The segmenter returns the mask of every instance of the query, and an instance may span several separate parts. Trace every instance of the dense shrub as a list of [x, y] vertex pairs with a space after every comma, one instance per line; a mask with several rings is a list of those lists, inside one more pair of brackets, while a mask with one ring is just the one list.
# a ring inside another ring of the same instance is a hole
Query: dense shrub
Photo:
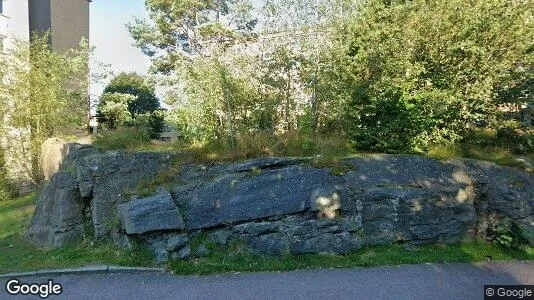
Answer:
[[97, 112], [98, 118], [99, 123], [105, 126], [109, 129], [114, 129], [118, 127], [123, 126], [132, 122], [133, 118], [132, 114], [129, 112], [128, 107], [130, 103], [136, 100], [135, 96], [129, 94], [117, 93], [104, 93], [101, 98], [99, 103]]
[[[0, 57], [0, 138], [2, 146], [9, 150], [10, 162], [14, 163], [19, 171], [17, 180], [40, 184], [42, 177], [40, 162], [41, 148], [44, 141], [51, 137], [61, 135], [70, 135], [85, 127], [87, 121], [89, 73], [88, 64], [90, 49], [87, 43], [83, 40], [78, 49], [71, 49], [67, 51], [53, 51], [49, 44], [50, 32], [32, 35], [31, 43], [14, 40], [13, 47], [6, 47]], [[20, 138], [14, 138], [12, 129], [19, 129]]]
[[155, 85], [142, 76], [135, 73], [121, 73], [111, 81], [105, 89], [98, 105], [97, 114], [100, 123], [104, 125], [109, 129], [114, 129], [123, 126], [136, 126], [138, 130], [144, 130], [150, 139], [158, 139], [165, 125], [165, 113], [160, 107], [159, 99], [155, 96]]
[[[469, 1], [458, 0], [444, 1], [370, 1], [364, 1], [358, 15], [350, 19], [337, 28], [337, 43], [334, 49], [331, 82], [331, 87], [342, 99], [345, 109], [345, 130], [357, 146], [363, 149], [401, 151], [413, 150], [423, 151], [434, 145], [459, 142], [482, 121], [491, 123], [498, 118], [498, 105], [505, 101], [495, 92], [508, 88], [506, 83], [520, 82], [531, 75], [525, 67], [534, 62], [532, 43], [534, 39], [534, 4], [530, 1], [485, 0]], [[517, 103], [522, 98], [509, 98], [507, 103]], [[513, 85], [514, 89], [522, 88], [527, 89], [527, 85]], [[528, 147], [528, 141], [521, 140], [522, 148]]]
[[488, 223], [488, 227], [486, 239], [500, 246], [511, 248], [518, 248], [522, 245], [526, 244], [527, 242], [521, 231], [518, 226], [514, 224], [510, 218], [501, 216], [494, 215], [489, 217]]
[[165, 112], [162, 110], [158, 110], [151, 113], [141, 114], [136, 117], [133, 125], [141, 129], [146, 131], [150, 139], [159, 139], [162, 131], [163, 131], [165, 124]]
[[505, 147], [509, 149], [515, 154], [527, 154], [534, 153], [534, 129], [530, 128], [526, 128], [522, 126], [519, 122], [515, 121], [507, 121], [500, 124], [496, 130], [496, 133], [492, 144], [501, 147]]

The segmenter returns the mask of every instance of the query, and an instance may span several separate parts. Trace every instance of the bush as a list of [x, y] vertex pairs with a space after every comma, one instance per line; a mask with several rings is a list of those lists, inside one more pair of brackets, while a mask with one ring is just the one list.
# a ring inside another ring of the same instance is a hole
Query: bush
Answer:
[[[531, 17], [534, 13], [534, 7], [529, 1], [485, 0], [465, 1], [461, 0], [439, 1], [387, 1], [372, 0], [363, 1], [357, 15], [349, 18], [338, 28], [335, 48], [331, 51], [334, 63], [331, 72], [330, 87], [336, 96], [342, 98], [345, 115], [344, 129], [358, 148], [391, 152], [425, 151], [433, 145], [459, 142], [482, 120], [492, 123], [499, 115], [498, 105], [503, 102], [494, 91], [506, 88], [504, 82], [523, 82], [528, 72], [516, 72], [519, 65], [531, 66], [533, 60], [532, 41], [534, 37], [534, 23]], [[518, 151], [528, 151], [530, 142], [525, 136], [513, 133], [512, 137], [518, 137]], [[509, 98], [507, 103], [516, 103], [517, 98]], [[531, 87], [520, 85], [525, 91]], [[513, 132], [503, 132], [503, 137]]]
[[159, 110], [157, 110], [150, 115], [148, 122], [148, 133], [150, 138], [153, 139], [159, 139], [165, 125], [165, 115], [163, 111]]
[[532, 129], [524, 128], [519, 122], [515, 121], [505, 121], [496, 129], [496, 133], [493, 142], [494, 145], [500, 147], [505, 147], [509, 149], [515, 154], [529, 154], [534, 152], [534, 130]]
[[162, 131], [163, 131], [165, 124], [165, 114], [163, 110], [158, 110], [152, 113], [141, 114], [136, 117], [134, 121], [133, 126], [137, 127], [140, 129], [145, 130], [150, 139], [159, 139]]
[[104, 93], [101, 98], [98, 107], [97, 112], [99, 123], [105, 125], [109, 129], [114, 129], [132, 122], [132, 114], [129, 112], [128, 107], [130, 103], [136, 100], [135, 96], [129, 94], [115, 93]]
[[518, 248], [522, 245], [526, 244], [526, 241], [517, 225], [514, 224], [511, 219], [507, 217], [499, 216], [493, 215], [495, 216], [490, 216], [486, 238], [491, 242], [496, 244], [500, 246], [511, 248]]

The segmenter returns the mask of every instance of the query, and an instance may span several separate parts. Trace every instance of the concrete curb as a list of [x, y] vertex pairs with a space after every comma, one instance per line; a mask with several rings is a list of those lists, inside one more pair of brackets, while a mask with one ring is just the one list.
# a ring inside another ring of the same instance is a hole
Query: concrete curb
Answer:
[[163, 268], [148, 268], [130, 267], [126, 267], [106, 265], [99, 265], [95, 266], [90, 266], [78, 268], [71, 268], [51, 270], [43, 270], [31, 272], [16, 273], [12, 273], [4, 274], [0, 275], [0, 279], [5, 278], [15, 278], [33, 276], [45, 276], [47, 275], [52, 276], [69, 275], [92, 274], [101, 274], [124, 273], [148, 273], [152, 272], [157, 273], [164, 273], [166, 270]]

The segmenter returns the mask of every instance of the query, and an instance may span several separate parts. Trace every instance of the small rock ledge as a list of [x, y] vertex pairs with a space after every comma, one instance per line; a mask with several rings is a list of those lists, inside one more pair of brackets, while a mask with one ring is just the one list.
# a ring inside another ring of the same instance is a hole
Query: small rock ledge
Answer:
[[127, 191], [135, 191], [138, 185], [171, 168], [177, 156], [170, 153], [140, 153], [102, 152], [84, 147], [83, 152], [71, 151], [76, 159], [53, 176], [41, 194], [27, 234], [36, 244], [46, 247], [60, 247], [73, 243], [85, 235], [97, 240], [112, 240], [123, 248], [131, 247], [133, 239], [146, 244], [152, 249], [157, 260], [185, 259], [193, 255], [204, 255], [209, 251], [204, 244], [193, 246], [192, 240], [202, 234], [206, 243], [213, 243], [223, 247], [232, 242], [241, 242], [257, 254], [268, 255], [319, 253], [345, 253], [369, 245], [399, 243], [417, 244], [438, 243], [452, 243], [484, 237], [495, 219], [506, 218], [525, 233], [525, 237], [532, 245], [534, 228], [534, 175], [514, 169], [474, 160], [456, 160], [444, 162], [417, 156], [399, 155], [366, 155], [344, 161], [351, 168], [345, 175], [336, 176], [328, 169], [311, 167], [306, 159], [284, 158], [262, 158], [234, 164], [205, 165], [183, 164], [172, 181], [177, 183], [160, 189], [151, 197], [136, 197]]

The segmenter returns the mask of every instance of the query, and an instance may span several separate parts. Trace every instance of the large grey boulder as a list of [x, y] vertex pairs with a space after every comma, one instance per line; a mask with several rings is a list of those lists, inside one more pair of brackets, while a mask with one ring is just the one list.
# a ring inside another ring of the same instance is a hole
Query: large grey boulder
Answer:
[[460, 163], [467, 168], [478, 185], [480, 196], [480, 200], [488, 204], [487, 208], [489, 212], [497, 212], [515, 220], [527, 218], [534, 214], [534, 175], [512, 168], [498, 166], [492, 163], [472, 160], [465, 160]]
[[170, 194], [166, 191], [160, 191], [159, 193], [151, 197], [135, 200], [121, 204], [118, 207], [121, 223], [127, 234], [142, 234], [153, 231], [176, 230], [184, 230], [185, 224], [177, 207], [174, 203]]
[[183, 248], [188, 244], [189, 240], [187, 235], [185, 234], [179, 234], [181, 235], [171, 236], [167, 241], [167, 245], [166, 247], [167, 251], [171, 252], [179, 250]]
[[313, 234], [298, 237], [292, 241], [291, 250], [291, 254], [325, 253], [328, 254], [344, 254], [352, 250], [359, 249], [363, 244], [361, 238], [354, 233], [342, 232], [340, 233], [333, 233]]
[[[351, 170], [342, 176], [333, 176], [329, 170], [311, 167], [304, 158], [261, 158], [238, 163], [214, 164], [182, 164], [174, 177], [172, 195], [163, 190], [151, 197], [133, 200], [137, 186], [174, 166], [175, 155], [167, 153], [134, 153], [114, 152], [98, 153], [86, 147], [70, 146], [69, 155], [62, 165], [65, 169], [54, 176], [41, 195], [28, 234], [37, 244], [55, 247], [67, 244], [82, 236], [84, 226], [94, 226], [95, 240], [107, 239], [128, 246], [132, 234], [151, 247], [159, 262], [171, 258], [182, 259], [199, 253], [197, 249], [191, 250], [190, 238], [207, 231], [208, 237], [219, 246], [245, 244], [256, 253], [269, 255], [313, 253], [346, 253], [366, 245], [387, 244], [398, 242], [410, 244], [429, 243], [453, 243], [478, 237], [484, 237], [488, 215], [508, 218], [524, 232], [530, 243], [534, 242], [534, 175], [511, 168], [501, 167], [491, 163], [462, 159], [443, 162], [419, 156], [401, 155], [365, 155], [344, 160]], [[119, 220], [123, 228], [109, 228]]]
[[244, 172], [256, 171], [272, 169], [279, 169], [290, 166], [300, 164], [308, 160], [307, 159], [301, 158], [288, 158], [270, 157], [261, 158], [253, 159], [243, 162], [228, 165], [221, 168], [223, 172], [227, 173]]
[[431, 189], [445, 187], [453, 187], [464, 188], [473, 182], [465, 167], [452, 164], [446, 163], [420, 156], [408, 155], [392, 155], [372, 154], [356, 158], [347, 159], [346, 163], [353, 166], [353, 170], [343, 176], [345, 180], [347, 188], [364, 189], [375, 187], [409, 187]]
[[439, 189], [428, 189], [406, 188], [401, 189], [387, 188], [374, 188], [361, 193], [363, 229], [363, 233], [367, 244], [387, 244], [398, 241], [452, 242], [457, 242], [468, 236], [473, 236], [476, 223], [476, 214], [474, 206], [475, 194], [459, 196], [455, 188], [445, 188]]
[[189, 193], [190, 198], [179, 200], [183, 204], [187, 217], [187, 225], [190, 230], [211, 227], [224, 224], [264, 218], [271, 216], [293, 214], [311, 209], [311, 196], [314, 191], [323, 189], [330, 190], [341, 183], [340, 178], [331, 175], [329, 171], [324, 169], [318, 169], [304, 165], [296, 165], [277, 169], [268, 169], [256, 172], [227, 174], [199, 186], [193, 193]]
[[85, 183], [79, 187], [92, 192], [91, 209], [92, 222], [94, 227], [94, 235], [97, 240], [103, 240], [110, 239], [112, 234], [112, 230], [109, 225], [110, 220], [117, 219], [117, 205], [130, 200], [129, 191], [135, 191], [140, 183], [156, 176], [163, 170], [168, 169], [171, 164], [174, 157], [172, 155], [163, 153], [134, 153], [130, 154], [119, 152], [107, 152], [102, 154], [87, 157], [82, 166], [84, 170], [81, 174], [89, 173], [80, 182]]
[[271, 255], [276, 256], [285, 254], [289, 253], [290, 247], [290, 242], [288, 237], [277, 233], [272, 233], [274, 234], [269, 234], [260, 236], [252, 239], [250, 243], [252, 248], [255, 253], [265, 255]]
[[81, 199], [77, 185], [76, 178], [71, 174], [64, 172], [59, 172], [52, 176], [51, 180], [45, 188], [39, 198], [27, 232], [28, 238], [40, 246], [53, 248], [67, 245], [82, 237], [84, 233], [84, 204]]

